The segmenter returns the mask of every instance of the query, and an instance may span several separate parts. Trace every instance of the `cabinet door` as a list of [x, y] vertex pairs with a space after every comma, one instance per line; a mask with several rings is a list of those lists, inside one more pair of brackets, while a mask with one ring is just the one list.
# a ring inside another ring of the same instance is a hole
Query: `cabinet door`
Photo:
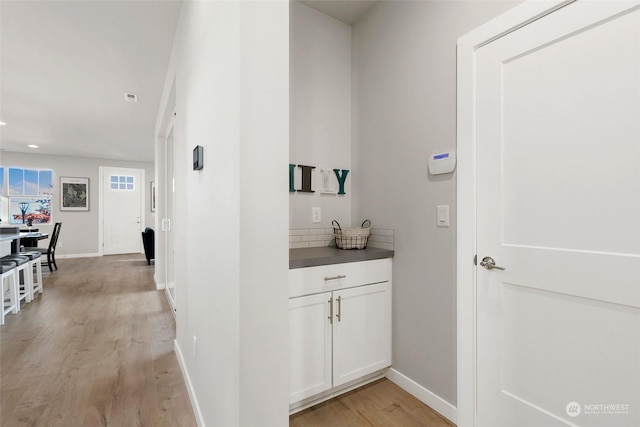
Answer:
[[333, 292], [334, 302], [333, 343], [334, 349], [333, 356], [333, 387], [338, 386], [383, 368], [390, 366], [391, 362], [391, 282], [386, 282], [378, 284], [370, 285]]
[[289, 299], [289, 325], [290, 369], [289, 392], [289, 404], [294, 403], [331, 388], [331, 329], [330, 310], [331, 292]]

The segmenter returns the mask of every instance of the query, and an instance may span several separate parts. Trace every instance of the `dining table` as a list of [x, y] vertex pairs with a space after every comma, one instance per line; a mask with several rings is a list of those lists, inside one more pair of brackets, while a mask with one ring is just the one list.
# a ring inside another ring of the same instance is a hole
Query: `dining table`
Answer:
[[0, 256], [2, 256], [18, 252], [21, 246], [28, 247], [37, 247], [38, 241], [49, 238], [49, 234], [36, 231], [21, 231], [16, 227], [0, 227]]
[[[19, 248], [20, 246], [24, 246], [25, 248], [34, 247], [38, 247], [38, 241], [46, 239], [50, 236], [48, 233], [44, 233], [37, 231], [25, 231], [21, 230], [18, 238], [12, 245], [12, 250]], [[17, 246], [14, 248], [14, 244]]]

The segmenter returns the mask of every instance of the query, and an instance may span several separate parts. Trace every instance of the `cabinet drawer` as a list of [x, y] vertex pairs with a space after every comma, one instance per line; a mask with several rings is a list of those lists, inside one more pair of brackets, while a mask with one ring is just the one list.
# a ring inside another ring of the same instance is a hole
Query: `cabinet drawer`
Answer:
[[390, 258], [349, 263], [335, 264], [313, 267], [302, 268], [289, 270], [289, 296], [294, 297], [313, 294], [369, 284], [390, 281], [392, 273], [391, 268], [392, 262]]

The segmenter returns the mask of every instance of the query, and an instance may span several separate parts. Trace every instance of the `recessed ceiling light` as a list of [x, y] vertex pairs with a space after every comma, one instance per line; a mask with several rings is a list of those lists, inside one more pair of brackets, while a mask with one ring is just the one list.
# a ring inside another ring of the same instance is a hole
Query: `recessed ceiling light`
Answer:
[[34, 144], [30, 144], [26, 147], [34, 149], [39, 148], [39, 146]]
[[1, 121], [0, 122], [0, 126], [3, 126], [7, 124]]

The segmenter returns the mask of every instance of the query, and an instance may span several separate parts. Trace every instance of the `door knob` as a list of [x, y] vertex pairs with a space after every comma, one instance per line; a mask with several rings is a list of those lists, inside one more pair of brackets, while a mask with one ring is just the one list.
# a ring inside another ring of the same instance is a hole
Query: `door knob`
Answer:
[[479, 265], [488, 270], [496, 269], [499, 270], [505, 270], [505, 268], [496, 265], [494, 260], [491, 256], [487, 256], [483, 258]]

